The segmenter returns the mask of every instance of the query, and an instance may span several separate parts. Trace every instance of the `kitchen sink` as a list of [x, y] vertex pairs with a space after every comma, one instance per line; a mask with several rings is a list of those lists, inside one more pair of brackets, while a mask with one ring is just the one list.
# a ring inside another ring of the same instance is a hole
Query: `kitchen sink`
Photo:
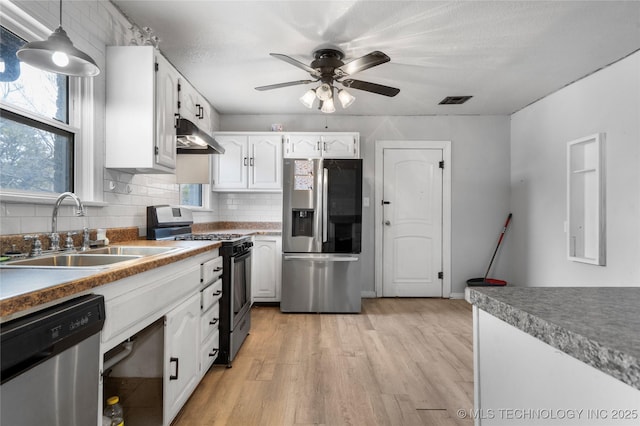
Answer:
[[100, 267], [104, 267], [125, 261], [138, 259], [142, 257], [141, 255], [113, 255], [109, 254], [105, 255], [95, 254], [91, 255], [87, 254], [77, 254], [62, 254], [49, 256], [45, 256], [14, 261], [6, 263], [6, 266], [21, 266], [32, 267], [36, 266], [55, 267], [88, 267], [93, 268]]
[[83, 253], [87, 255], [115, 255], [124, 256], [128, 255], [133, 256], [148, 256], [173, 252], [182, 249], [179, 247], [160, 247], [138, 246], [107, 246], [109, 247], [96, 248]]

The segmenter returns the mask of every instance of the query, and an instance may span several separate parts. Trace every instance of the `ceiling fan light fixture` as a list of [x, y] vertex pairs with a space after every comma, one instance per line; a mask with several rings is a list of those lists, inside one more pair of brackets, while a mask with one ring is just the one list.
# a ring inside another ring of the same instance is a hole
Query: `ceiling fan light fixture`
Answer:
[[62, 0], [60, 0], [60, 25], [46, 40], [27, 43], [17, 51], [16, 56], [23, 62], [40, 69], [47, 71], [66, 75], [86, 77], [92, 77], [99, 74], [100, 70], [93, 59], [88, 55], [75, 47], [62, 27], [61, 23], [62, 19]]
[[306, 107], [310, 109], [312, 108], [316, 97], [316, 93], [314, 89], [309, 89], [303, 96], [299, 98], [300, 102]]
[[321, 111], [324, 113], [331, 113], [335, 112], [335, 107], [334, 103], [333, 98], [330, 98], [322, 102]]
[[338, 98], [341, 104], [343, 109], [345, 109], [351, 105], [355, 100], [356, 98], [347, 91], [344, 89], [342, 89], [338, 91]]
[[333, 98], [333, 90], [332, 86], [327, 83], [323, 83], [323, 84], [319, 86], [316, 90], [316, 94], [317, 98], [324, 102], [328, 100]]

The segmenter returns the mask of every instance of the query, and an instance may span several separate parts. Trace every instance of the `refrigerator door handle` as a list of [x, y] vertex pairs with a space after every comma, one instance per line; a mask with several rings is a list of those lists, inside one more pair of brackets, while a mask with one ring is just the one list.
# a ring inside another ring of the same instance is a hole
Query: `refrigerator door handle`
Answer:
[[323, 172], [323, 182], [322, 189], [323, 187], [322, 212], [322, 227], [323, 243], [328, 241], [328, 206], [327, 208], [328, 200], [328, 169], [324, 167]]
[[358, 261], [358, 257], [350, 256], [320, 256], [298, 255], [286, 255], [282, 256], [285, 261], [290, 260], [302, 260], [320, 262], [353, 262]]

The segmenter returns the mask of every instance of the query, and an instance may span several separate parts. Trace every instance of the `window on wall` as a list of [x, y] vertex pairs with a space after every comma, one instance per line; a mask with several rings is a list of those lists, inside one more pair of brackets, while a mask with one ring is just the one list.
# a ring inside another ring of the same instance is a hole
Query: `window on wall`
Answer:
[[69, 108], [70, 100], [69, 77], [40, 70], [20, 62], [16, 56], [16, 51], [27, 41], [4, 27], [0, 28], [0, 190], [20, 192], [57, 193], [74, 190], [74, 155], [77, 129], [71, 126]]
[[180, 184], [180, 204], [186, 206], [192, 206], [201, 207], [203, 206], [202, 193], [202, 184]]

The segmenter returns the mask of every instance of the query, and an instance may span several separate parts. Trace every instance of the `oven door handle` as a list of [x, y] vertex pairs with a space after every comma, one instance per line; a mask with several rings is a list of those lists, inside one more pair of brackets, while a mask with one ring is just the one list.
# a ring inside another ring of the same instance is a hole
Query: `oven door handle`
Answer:
[[248, 251], [240, 255], [235, 256], [231, 256], [231, 258], [232, 262], [237, 263], [251, 256], [251, 250], [248, 250]]

